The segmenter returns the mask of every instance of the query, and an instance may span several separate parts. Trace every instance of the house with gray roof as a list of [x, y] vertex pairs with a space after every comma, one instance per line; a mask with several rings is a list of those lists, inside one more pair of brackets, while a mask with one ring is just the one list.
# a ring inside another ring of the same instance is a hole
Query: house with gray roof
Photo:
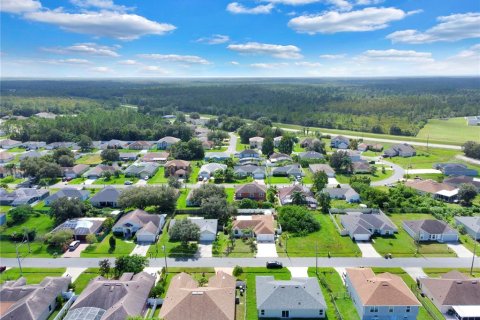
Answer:
[[207, 163], [209, 164], [205, 164], [200, 168], [198, 176], [199, 180], [207, 180], [213, 177], [214, 173], [217, 171], [223, 171], [227, 169], [227, 165], [223, 164], [215, 163]]
[[467, 124], [467, 126], [476, 126], [480, 125], [480, 115], [478, 116], [471, 116], [465, 117]]
[[82, 201], [83, 201], [87, 200], [90, 194], [90, 191], [86, 190], [80, 190], [72, 187], [68, 187], [66, 188], [60, 189], [59, 191], [51, 195], [44, 199], [44, 202], [46, 206], [50, 206], [53, 202], [61, 198], [78, 199]]
[[52, 150], [60, 148], [77, 149], [79, 149], [79, 147], [76, 143], [72, 142], [53, 142], [51, 143], [46, 145], [45, 148], [48, 150]]
[[464, 227], [466, 231], [473, 239], [480, 240], [480, 216], [470, 216], [472, 217], [464, 216], [456, 216], [455, 219], [456, 225], [459, 225]]
[[63, 293], [68, 291], [68, 287], [71, 281], [71, 277], [45, 277], [40, 284], [35, 284], [27, 285], [25, 277], [20, 278], [12, 281], [7, 281], [0, 287], [0, 319], [5, 320], [46, 320], [55, 310], [57, 303], [56, 298]]
[[281, 153], [276, 153], [276, 152], [272, 154], [269, 157], [270, 162], [274, 163], [282, 161], [292, 161], [292, 159], [289, 155]]
[[322, 192], [329, 194], [330, 198], [333, 199], [337, 199], [344, 200], [351, 203], [354, 202], [359, 202], [360, 200], [360, 195], [352, 188], [348, 185], [342, 185], [340, 188], [336, 187], [328, 187], [324, 188]]
[[302, 160], [323, 160], [324, 158], [324, 157], [321, 153], [314, 151], [305, 151], [307, 152], [302, 152], [298, 154], [298, 158]]
[[63, 175], [64, 177], [73, 179], [79, 177], [84, 173], [89, 170], [90, 167], [88, 165], [82, 164], [78, 164], [72, 167], [62, 167]]
[[345, 137], [341, 135], [340, 135], [333, 137], [331, 140], [331, 146], [332, 148], [343, 149], [348, 149], [350, 142], [349, 138]]
[[256, 276], [256, 295], [258, 318], [297, 318], [320, 319], [325, 318], [327, 306], [317, 279], [313, 277], [303, 278], [293, 278], [290, 280], [277, 280], [272, 276]]
[[398, 229], [394, 223], [382, 212], [363, 213], [363, 212], [349, 212], [341, 216], [341, 223], [350, 236], [353, 240], [362, 241], [370, 240], [372, 236], [377, 235], [383, 236], [384, 235], [392, 235], [398, 231]]
[[[187, 219], [199, 227], [200, 231], [200, 236], [199, 241], [214, 241], [216, 238], [217, 233], [218, 221], [217, 219], [206, 219], [202, 217], [188, 217]], [[177, 220], [173, 219], [170, 222], [169, 227], [168, 225], [169, 230], [174, 226]]]
[[305, 175], [302, 168], [300, 164], [296, 163], [295, 164], [285, 165], [286, 166], [275, 167], [271, 169], [271, 176], [292, 176], [297, 179], [301, 178]]
[[206, 152], [205, 155], [204, 159], [207, 161], [224, 161], [230, 158], [230, 155], [224, 152]]
[[19, 188], [11, 192], [9, 192], [2, 188], [0, 188], [0, 205], [6, 205], [15, 206], [31, 204], [37, 201], [42, 200], [49, 196], [50, 193], [48, 189], [23, 188]]
[[112, 174], [116, 171], [121, 169], [117, 166], [115, 165], [109, 166], [111, 165], [100, 164], [90, 169], [82, 175], [85, 177], [89, 179], [97, 179], [101, 178], [104, 174], [104, 173], [108, 171]]
[[237, 155], [239, 159], [256, 159], [260, 158], [260, 153], [259, 155], [258, 151], [251, 149], [245, 149], [238, 153]]
[[305, 148], [312, 148], [316, 142], [320, 142], [321, 141], [317, 138], [313, 138], [307, 137], [308, 138], [304, 138], [300, 143], [300, 147]]
[[394, 157], [398, 156], [403, 157], [411, 157], [416, 155], [416, 151], [414, 147], [412, 145], [405, 143], [401, 144], [397, 144], [392, 146], [388, 149], [384, 151], [384, 157]]
[[249, 176], [254, 178], [255, 179], [264, 179], [265, 177], [266, 168], [264, 166], [246, 165], [241, 165], [239, 166], [234, 166], [234, 173], [236, 176], [244, 178]]
[[458, 188], [463, 184], [471, 184], [476, 187], [477, 191], [480, 192], [480, 179], [477, 179], [471, 176], [452, 176], [444, 179], [443, 182], [447, 184]]
[[112, 208], [118, 207], [118, 200], [121, 193], [121, 190], [116, 188], [113, 186], [107, 186], [101, 190], [93, 196], [90, 199], [90, 203], [95, 207], [114, 207]]
[[137, 177], [142, 179], [149, 178], [155, 175], [155, 174], [158, 170], [160, 168], [160, 164], [159, 164], [155, 162], [142, 162], [138, 163], [135, 163], [129, 166], [124, 172], [125, 176], [130, 177]]
[[404, 220], [403, 223], [404, 230], [414, 239], [420, 242], [432, 241], [441, 242], [439, 243], [448, 242], [457, 242], [459, 238], [457, 231], [452, 228], [445, 222], [439, 220], [433, 219], [426, 219], [424, 220]]
[[129, 212], [122, 216], [115, 224], [111, 230], [115, 233], [122, 233], [126, 238], [135, 235], [138, 243], [153, 243], [163, 227], [165, 223], [165, 214], [160, 215], [158, 214], [151, 214], [143, 210], [137, 209]]
[[18, 147], [20, 147], [22, 144], [22, 142], [20, 141], [9, 139], [2, 139], [4, 140], [0, 140], [0, 148], [5, 149], [12, 149]]
[[26, 159], [27, 158], [39, 158], [47, 154], [46, 153], [45, 151], [40, 151], [30, 150], [20, 155], [19, 159], [22, 160]]
[[119, 155], [119, 159], [122, 161], [135, 161], [137, 159], [138, 155], [136, 152], [120, 152]]
[[440, 170], [444, 175], [449, 176], [473, 176], [473, 177], [478, 175], [478, 171], [474, 169], [469, 169], [465, 164], [455, 163], [438, 163], [434, 165], [434, 169]]
[[83, 218], [71, 219], [66, 221], [58, 226], [50, 232], [53, 233], [63, 230], [72, 230], [75, 240], [79, 240], [84, 241], [89, 234], [97, 234], [101, 231], [103, 222], [107, 219], [106, 218], [98, 217], [81, 217]]
[[147, 310], [147, 300], [151, 289], [155, 283], [155, 276], [145, 272], [141, 272], [137, 274], [129, 273], [124, 273], [119, 280], [107, 279], [100, 276], [92, 279], [88, 285], [71, 306], [64, 320], [122, 320], [126, 319], [130, 316], [144, 316]]
[[43, 148], [46, 146], [46, 142], [42, 141], [28, 141], [22, 143], [22, 147], [26, 148], [28, 150], [36, 150], [42, 148]]
[[166, 136], [158, 140], [156, 144], [158, 149], [163, 150], [170, 149], [172, 145], [173, 145], [180, 142], [181, 140], [181, 139], [174, 137], [170, 136]]
[[250, 148], [254, 148], [261, 149], [265, 138], [256, 136], [256, 137], [249, 138], [249, 142]]

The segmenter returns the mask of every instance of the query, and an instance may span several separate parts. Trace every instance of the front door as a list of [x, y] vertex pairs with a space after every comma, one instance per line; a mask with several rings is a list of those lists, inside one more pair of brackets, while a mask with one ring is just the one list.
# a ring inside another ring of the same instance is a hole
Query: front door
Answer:
[[284, 310], [283, 312], [282, 310], [282, 318], [289, 318], [289, 311], [288, 310]]

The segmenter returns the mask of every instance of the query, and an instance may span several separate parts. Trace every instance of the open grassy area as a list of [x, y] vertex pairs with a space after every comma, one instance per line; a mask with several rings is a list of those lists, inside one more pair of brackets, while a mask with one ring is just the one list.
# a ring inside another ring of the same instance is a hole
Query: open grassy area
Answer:
[[242, 144], [241, 141], [240, 137], [237, 134], [236, 147], [236, 151], [240, 151], [239, 152], [250, 148], [249, 144]]
[[423, 271], [430, 277], [437, 278], [443, 275], [444, 274], [449, 272], [453, 270], [456, 270], [462, 273], [468, 277], [480, 278], [480, 268], [474, 268], [473, 271], [473, 277], [470, 273], [470, 268], [424, 268]]
[[88, 178], [82, 177], [77, 177], [79, 178], [75, 178], [69, 181], [68, 184], [73, 185], [79, 185], [84, 183], [87, 179]]
[[91, 280], [96, 277], [100, 275], [99, 272], [99, 268], [89, 268], [82, 273], [81, 273], [79, 277], [74, 281], [75, 289], [76, 290], [74, 290], [76, 294], [80, 294], [86, 287], [90, 281]]
[[382, 173], [382, 169], [380, 165], [377, 165], [377, 170], [375, 174], [344, 174], [336, 174], [335, 177], [339, 183], [345, 184], [349, 183], [352, 176], [356, 176], [360, 177], [365, 176], [370, 178], [372, 182], [379, 181], [386, 179], [393, 175], [394, 171], [392, 170], [385, 170], [385, 173]]
[[292, 181], [293, 180], [288, 177], [280, 176], [267, 176], [265, 180], [265, 183], [268, 184], [290, 184]]
[[411, 157], [396, 157], [385, 159], [396, 164], [397, 164], [406, 169], [432, 169], [434, 164], [438, 163], [447, 162], [461, 162], [454, 157], [458, 154], [461, 154], [461, 151], [454, 150], [433, 148], [429, 148], [421, 146], [415, 146], [417, 156]]
[[124, 184], [126, 180], [127, 181], [131, 181], [132, 183], [136, 183], [139, 179], [136, 177], [126, 177], [125, 175], [121, 174], [117, 177], [113, 176], [112, 177], [108, 179], [104, 178], [100, 178], [94, 181], [93, 184], [104, 185]]
[[327, 305], [326, 319], [337, 319], [335, 304], [342, 319], [347, 320], [357, 320], [359, 317], [354, 305], [345, 287], [339, 274], [332, 268], [318, 268], [316, 273], [316, 269], [312, 267], [308, 269], [308, 275], [311, 277], [317, 277], [325, 300]]
[[168, 183], [168, 178], [164, 176], [165, 174], [165, 169], [164, 167], [160, 167], [156, 174], [148, 180], [148, 184], [164, 184]]
[[124, 255], [128, 255], [134, 248], [136, 244], [132, 241], [126, 241], [120, 238], [116, 238], [116, 246], [114, 250], [110, 250], [109, 239], [112, 235], [108, 235], [99, 243], [91, 244], [81, 253], [81, 257], [92, 257], [96, 258], [101, 257], [116, 257]]
[[61, 276], [65, 272], [66, 268], [21, 268], [24, 270], [21, 276], [19, 268], [12, 268], [0, 274], [0, 284], [10, 280], [15, 280], [22, 276], [25, 277], [27, 281], [27, 284], [37, 284], [41, 282], [45, 277], [50, 276]]
[[95, 165], [97, 165], [103, 162], [102, 161], [100, 154], [89, 154], [85, 155], [76, 160], [77, 165], [78, 164]]
[[[10, 235], [14, 233], [22, 233], [24, 228], [30, 229], [34, 229], [37, 231], [37, 235], [43, 235], [47, 233], [53, 229], [54, 225], [54, 221], [50, 216], [46, 214], [42, 214], [38, 213], [39, 214], [33, 214], [29, 216], [25, 222], [8, 227], [5, 231], [0, 234], [3, 235]], [[8, 218], [8, 213], [7, 216]]]
[[423, 139], [441, 140], [445, 143], [458, 144], [462, 144], [466, 141], [471, 140], [476, 141], [480, 140], [480, 126], [468, 126], [465, 119], [462, 116], [457, 118], [451, 118], [447, 120], [435, 119], [430, 119], [427, 123], [419, 132], [416, 137]]
[[196, 253], [198, 249], [197, 245], [194, 243], [189, 244], [188, 247], [182, 246], [181, 242], [170, 241], [168, 233], [168, 229], [169, 221], [167, 221], [160, 237], [157, 243], [151, 245], [147, 253], [147, 256], [155, 258], [163, 258], [164, 256], [163, 246], [165, 246], [165, 251], [167, 256], [172, 258], [187, 257], [193, 257]]
[[[389, 216], [393, 222], [397, 225], [399, 232], [393, 236], [383, 237], [375, 237], [373, 245], [377, 252], [382, 255], [390, 253], [395, 257], [416, 257], [417, 247], [413, 238], [403, 229], [402, 222], [406, 220], [434, 219], [432, 215], [426, 214], [391, 214]], [[418, 245], [418, 255], [425, 256], [447, 257], [456, 256], [454, 252], [449, 249], [447, 245], [435, 242], [424, 242]]]
[[0, 179], [0, 184], [18, 184], [26, 180], [27, 179], [21, 178], [15, 178], [12, 176], [7, 176], [7, 177]]
[[315, 248], [317, 244], [317, 250], [318, 256], [323, 257], [328, 256], [329, 252], [332, 257], [353, 256], [361, 256], [360, 249], [348, 236], [342, 237], [336, 228], [333, 222], [327, 214], [316, 213], [315, 217], [319, 222], [321, 226], [320, 230], [303, 237], [296, 237], [290, 236], [286, 242], [282, 238], [281, 245], [277, 241], [277, 251], [279, 256], [283, 257], [287, 256], [294, 257], [311, 257], [315, 256]]
[[231, 203], [234, 201], [235, 193], [235, 189], [233, 188], [225, 188], [225, 192], [227, 196], [227, 200], [230, 204]]
[[217, 239], [214, 243], [212, 251], [213, 256], [222, 257], [239, 258], [243, 258], [254, 257], [254, 253], [251, 249], [247, 242], [241, 239], [236, 239], [233, 250], [227, 255], [226, 252], [228, 245], [228, 236], [221, 232], [218, 232]]

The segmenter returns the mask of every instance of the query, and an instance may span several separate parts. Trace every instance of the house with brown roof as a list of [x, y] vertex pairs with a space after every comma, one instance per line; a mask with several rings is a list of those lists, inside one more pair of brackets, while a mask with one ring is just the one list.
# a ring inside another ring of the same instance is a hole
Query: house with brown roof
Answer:
[[111, 230], [115, 233], [122, 233], [125, 237], [129, 237], [135, 234], [138, 243], [151, 243], [155, 242], [157, 236], [160, 232], [165, 222], [166, 215], [151, 214], [143, 210], [135, 209], [122, 216], [115, 224]]
[[480, 316], [480, 279], [470, 279], [458, 271], [454, 270], [442, 275], [440, 278], [432, 278], [424, 277], [418, 279], [419, 286], [422, 291], [442, 313], [446, 313], [452, 310], [455, 314], [456, 309], [470, 309], [464, 307], [476, 307], [478, 312], [468, 315], [473, 318]]
[[322, 171], [326, 173], [329, 178], [333, 178], [335, 176], [335, 172], [333, 168], [329, 165], [327, 164], [310, 164], [309, 167], [310, 171], [315, 174], [317, 172], [318, 172]]
[[150, 153], [146, 153], [142, 158], [142, 161], [147, 162], [156, 162], [161, 164], [165, 164], [167, 161], [170, 154], [167, 152], [148, 152]]
[[250, 216], [237, 216], [236, 220], [233, 221], [232, 228], [233, 233], [235, 237], [254, 237], [260, 242], [273, 242], [275, 239], [275, 230], [274, 219], [272, 215], [254, 215]]
[[424, 220], [404, 220], [403, 223], [404, 230], [414, 239], [420, 242], [432, 241], [441, 242], [439, 243], [448, 242], [454, 242], [458, 241], [459, 237], [458, 232], [449, 226], [446, 222], [434, 219], [426, 219]]
[[419, 179], [405, 181], [405, 185], [416, 190], [422, 194], [430, 194], [433, 198], [449, 202], [454, 202], [457, 198], [459, 188], [456, 187], [444, 182], [441, 183], [430, 179], [425, 180]]
[[89, 179], [98, 179], [102, 177], [106, 172], [110, 172], [113, 176], [114, 172], [121, 169], [118, 166], [114, 165], [111, 166], [109, 165], [100, 164], [90, 169], [82, 175], [85, 177]]
[[221, 271], [209, 279], [207, 287], [199, 287], [197, 281], [192, 278], [189, 274], [183, 272], [172, 278], [171, 282], [159, 314], [160, 318], [166, 320], [235, 320], [235, 295], [236, 279]]
[[0, 152], [0, 163], [7, 163], [13, 160], [14, 158], [14, 154], [6, 151], [2, 151], [4, 152]]
[[0, 289], [0, 319], [5, 320], [46, 320], [52, 314], [56, 307], [57, 301], [57, 297], [63, 293], [68, 291], [68, 287], [71, 281], [71, 277], [45, 277], [40, 284], [27, 285], [25, 277], [22, 277], [17, 280], [10, 281], [6, 281]]
[[64, 177], [69, 178], [75, 178], [79, 177], [88, 170], [89, 170], [90, 167], [88, 165], [82, 164], [78, 164], [72, 167], [62, 167], [63, 175]]
[[258, 201], [263, 201], [266, 199], [266, 195], [267, 189], [266, 185], [261, 184], [257, 183], [247, 183], [249, 184], [239, 185], [235, 186], [235, 199], [237, 200], [241, 200], [246, 198]]
[[64, 320], [90, 319], [113, 320], [122, 320], [132, 316], [144, 316], [147, 310], [147, 300], [151, 289], [155, 283], [155, 276], [145, 272], [141, 272], [137, 274], [129, 273], [125, 273], [117, 280], [106, 279], [100, 276], [92, 279], [88, 285], [71, 306]]
[[165, 165], [165, 177], [173, 176], [178, 178], [180, 179], [184, 179], [188, 178], [188, 176], [191, 170], [190, 162], [189, 161], [181, 160], [170, 160], [172, 161], [168, 161]]
[[366, 320], [376, 319], [391, 320], [403, 319], [408, 320], [416, 320], [420, 305], [420, 303], [401, 277], [387, 272], [377, 275], [369, 268], [347, 268], [345, 275], [345, 284], [361, 320]]
[[153, 142], [145, 141], [134, 141], [128, 145], [128, 149], [137, 150], [147, 150], [152, 148], [154, 144]]
[[313, 192], [307, 187], [302, 185], [297, 184], [295, 185], [289, 186], [278, 189], [278, 197], [282, 205], [287, 205], [292, 204], [293, 198], [294, 193], [298, 192], [302, 194], [305, 198], [306, 204], [312, 208], [316, 208], [318, 203], [314, 196]]

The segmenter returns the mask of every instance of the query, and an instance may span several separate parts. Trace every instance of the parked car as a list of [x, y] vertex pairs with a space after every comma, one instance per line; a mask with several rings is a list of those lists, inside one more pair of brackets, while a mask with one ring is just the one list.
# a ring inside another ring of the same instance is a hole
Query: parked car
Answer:
[[128, 181], [128, 180], [124, 182], [124, 185], [131, 185], [134, 183], [132, 181]]
[[6, 270], [6, 266], [0, 266], [0, 273], [2, 273]]
[[283, 268], [283, 264], [281, 262], [277, 261], [269, 261], [266, 263], [266, 267], [269, 268]]
[[69, 251], [73, 251], [79, 246], [80, 242], [79, 240], [76, 240], [70, 243], [68, 249], [69, 247]]

